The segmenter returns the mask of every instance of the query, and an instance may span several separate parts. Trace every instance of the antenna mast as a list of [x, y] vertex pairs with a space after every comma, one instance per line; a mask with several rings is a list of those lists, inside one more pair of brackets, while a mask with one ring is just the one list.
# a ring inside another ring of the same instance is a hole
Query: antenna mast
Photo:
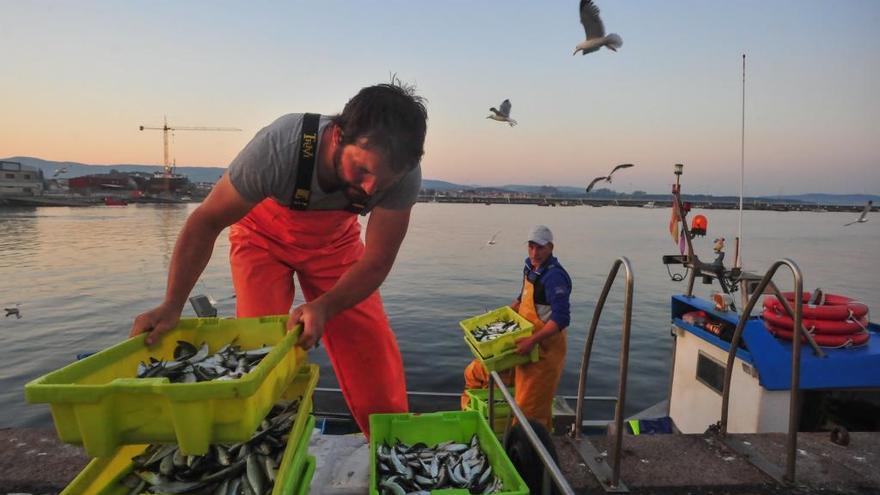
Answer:
[[745, 65], [746, 55], [742, 54], [742, 100], [741, 133], [741, 170], [740, 179], [739, 204], [738, 235], [736, 239], [736, 250], [734, 262], [734, 267], [741, 268], [742, 264], [743, 224], [743, 210], [744, 188], [744, 129], [745, 107]]

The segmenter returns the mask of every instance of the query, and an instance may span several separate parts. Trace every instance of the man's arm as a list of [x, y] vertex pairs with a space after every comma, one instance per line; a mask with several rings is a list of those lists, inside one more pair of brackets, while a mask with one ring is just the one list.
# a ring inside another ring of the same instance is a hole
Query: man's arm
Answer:
[[224, 174], [201, 205], [188, 217], [177, 239], [170, 265], [165, 297], [161, 305], [136, 317], [130, 332], [130, 336], [150, 331], [146, 344], [153, 344], [161, 334], [176, 326], [189, 294], [211, 257], [215, 241], [223, 229], [241, 219], [254, 205], [243, 198], [229, 181], [228, 174]]
[[408, 228], [411, 208], [397, 210], [378, 207], [371, 212], [366, 233], [365, 252], [361, 259], [354, 263], [329, 291], [312, 301], [294, 309], [288, 324], [289, 329], [301, 321], [305, 326], [298, 343], [301, 347], [308, 349], [315, 345], [322, 334], [326, 322], [340, 312], [357, 304], [378, 289], [391, 269]]

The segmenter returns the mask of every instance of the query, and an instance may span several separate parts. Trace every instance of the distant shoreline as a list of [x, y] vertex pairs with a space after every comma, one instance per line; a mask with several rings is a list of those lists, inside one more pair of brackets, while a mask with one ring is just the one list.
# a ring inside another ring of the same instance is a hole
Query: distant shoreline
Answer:
[[[480, 204], [489, 206], [499, 204], [528, 205], [548, 207], [561, 207], [584, 206], [595, 207], [612, 206], [664, 209], [671, 208], [671, 200], [624, 199], [606, 198], [580, 198], [529, 196], [506, 197], [467, 195], [430, 195], [420, 194], [416, 202], [423, 203], [474, 204]], [[752, 201], [746, 200], [743, 205], [743, 210], [772, 211], [844, 212], [860, 212], [864, 209], [864, 205], [824, 205], [818, 206], [813, 204], [784, 202]], [[734, 210], [739, 208], [738, 202], [698, 200], [685, 200], [695, 209], [711, 209]], [[879, 207], [875, 206], [871, 211], [878, 211]]]

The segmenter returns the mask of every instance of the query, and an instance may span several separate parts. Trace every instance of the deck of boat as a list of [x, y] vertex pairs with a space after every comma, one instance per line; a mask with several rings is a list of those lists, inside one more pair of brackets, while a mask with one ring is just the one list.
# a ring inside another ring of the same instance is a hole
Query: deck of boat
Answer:
[[[877, 494], [880, 489], [880, 433], [850, 433], [850, 445], [842, 446], [831, 443], [827, 433], [800, 433], [798, 439], [797, 484], [792, 487], [779, 485], [747, 461], [711, 436], [701, 435], [624, 436], [621, 479], [633, 494], [748, 494], [781, 493], [803, 494], [812, 493]], [[1, 429], [0, 437], [0, 493], [57, 493], [87, 464], [88, 458], [81, 449], [60, 443], [52, 429]], [[318, 468], [312, 483], [311, 494], [328, 495], [366, 494], [368, 484], [369, 449], [362, 435], [329, 435], [316, 432], [312, 437], [309, 450], [317, 458]], [[555, 436], [554, 440], [562, 471], [577, 493], [605, 493], [582, 463], [575, 448], [565, 437]], [[736, 441], [745, 442], [767, 460], [781, 467], [784, 462], [784, 434], [750, 434], [732, 436]], [[607, 453], [612, 437], [596, 436], [589, 438], [600, 453]]]

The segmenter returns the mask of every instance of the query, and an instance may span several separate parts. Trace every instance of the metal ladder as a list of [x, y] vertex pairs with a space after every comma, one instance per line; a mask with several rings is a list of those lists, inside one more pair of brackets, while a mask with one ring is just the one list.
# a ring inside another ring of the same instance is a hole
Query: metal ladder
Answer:
[[[623, 415], [625, 404], [629, 354], [634, 278], [631, 262], [625, 257], [619, 257], [613, 264], [595, 308], [583, 354], [580, 372], [577, 401], [576, 417], [569, 440], [581, 455], [584, 461], [606, 492], [625, 493], [630, 490], [620, 480], [620, 463], [623, 428]], [[584, 425], [583, 416], [586, 380], [592, 348], [601, 315], [608, 295], [622, 265], [625, 270], [625, 287], [624, 314], [622, 323], [618, 394], [615, 399], [613, 461], [610, 472], [606, 462], [589, 440], [581, 435], [581, 430]]]
[[[820, 357], [824, 355], [803, 327], [802, 321], [803, 309], [803, 279], [802, 272], [794, 261], [786, 258], [773, 263], [752, 293], [740, 317], [730, 343], [724, 378], [721, 419], [718, 425], [718, 434], [722, 442], [735, 451], [747, 457], [751, 463], [780, 483], [789, 484], [794, 483], [795, 478], [797, 439], [800, 417], [798, 405], [799, 397], [801, 338], [805, 335]], [[736, 354], [745, 325], [748, 321], [752, 310], [769, 285], [794, 321], [793, 329], [789, 421], [786, 443], [786, 462], [784, 474], [776, 465], [771, 463], [739, 442], [732, 441], [727, 432], [731, 380]], [[771, 280], [778, 269], [783, 265], [787, 266], [793, 274], [795, 304], [793, 310]]]

